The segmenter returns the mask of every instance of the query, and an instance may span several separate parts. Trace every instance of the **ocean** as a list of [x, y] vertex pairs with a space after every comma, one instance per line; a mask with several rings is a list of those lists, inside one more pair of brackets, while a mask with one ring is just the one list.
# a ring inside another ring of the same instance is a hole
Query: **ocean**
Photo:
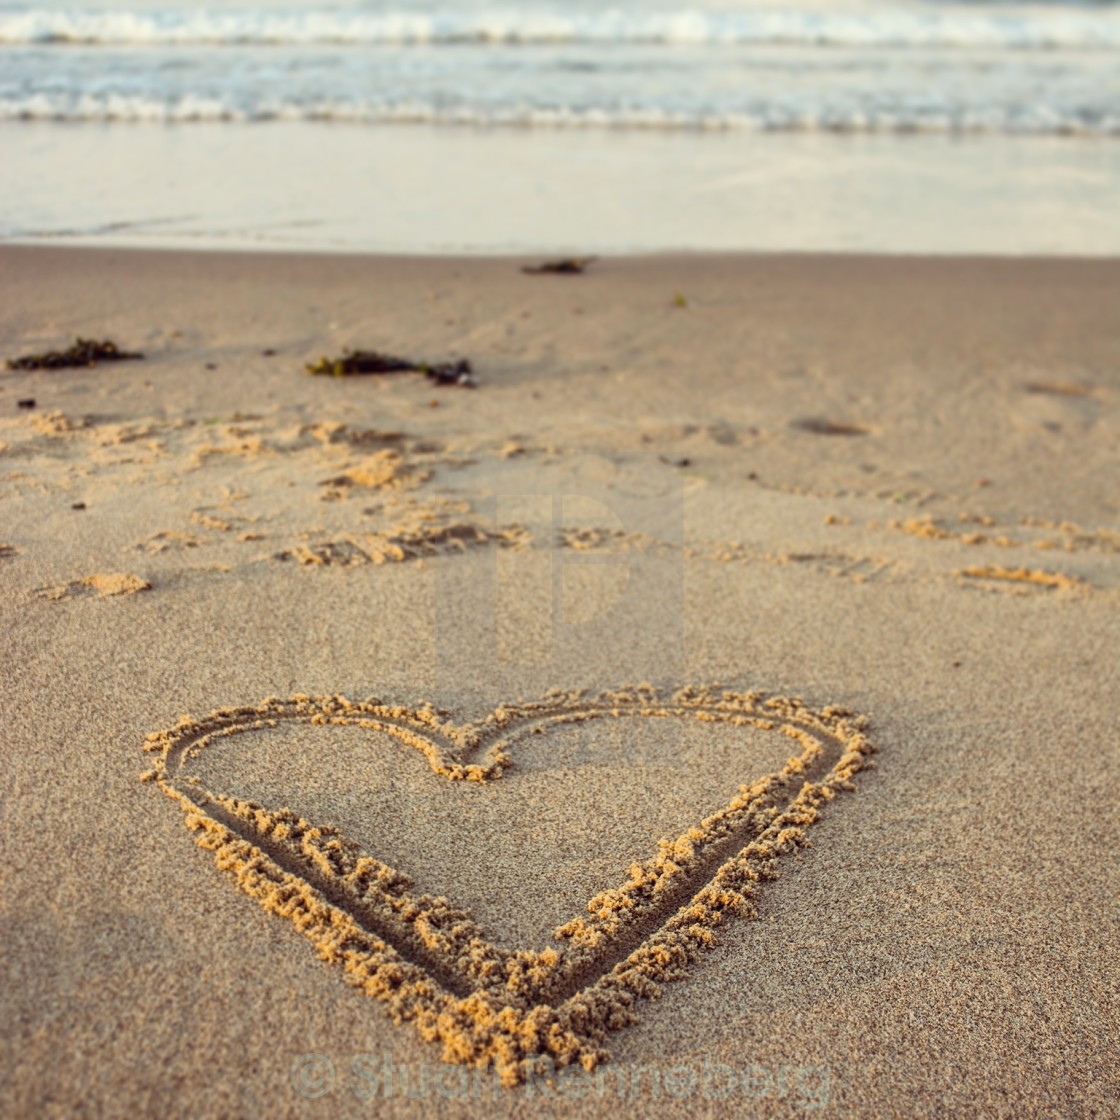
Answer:
[[734, 249], [1111, 254], [1120, 251], [1120, 10], [1116, 3], [959, 3], [936, 0], [802, 0], [798, 3], [545, 0], [505, 5], [497, 0], [353, 0], [321, 5], [275, 0], [196, 7], [141, 0], [0, 5], [0, 238], [410, 251]]

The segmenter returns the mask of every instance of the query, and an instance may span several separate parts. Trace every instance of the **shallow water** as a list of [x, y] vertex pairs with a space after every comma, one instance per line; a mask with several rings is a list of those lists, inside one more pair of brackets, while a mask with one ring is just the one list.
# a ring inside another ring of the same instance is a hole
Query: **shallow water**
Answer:
[[0, 176], [0, 238], [111, 244], [403, 252], [487, 252], [719, 250], [1111, 255], [1120, 254], [1120, 144], [1073, 142], [1059, 138], [954, 138], [941, 136], [717, 135], [494, 130], [401, 126], [317, 125], [301, 122], [239, 128], [223, 126], [0, 124], [4, 169]]
[[1120, 135], [1120, 12], [1112, 5], [935, 3], [906, 0], [797, 0], [793, 3], [619, 0], [607, 7], [589, 0], [534, 0], [519, 4], [474, 0], [286, 4], [268, 0], [204, 9], [131, 0], [119, 6], [39, 3], [0, 6], [0, 41], [4, 54], [0, 118], [40, 120], [396, 121], [557, 127]]
[[334, 4], [268, 0], [198, 8], [161, 0], [34, 1], [0, 6], [0, 238], [421, 252], [713, 249], [1095, 254], [1120, 250], [1120, 5], [1055, 1], [1035, 5], [927, 0], [692, 0], [683, 6], [664, 0], [532, 0], [514, 5], [497, 0], [343, 0]]

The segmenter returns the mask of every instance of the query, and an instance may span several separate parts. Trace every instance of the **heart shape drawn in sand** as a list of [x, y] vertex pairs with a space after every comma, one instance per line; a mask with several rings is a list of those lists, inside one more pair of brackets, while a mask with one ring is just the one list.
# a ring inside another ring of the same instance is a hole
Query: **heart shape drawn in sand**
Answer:
[[[555, 1069], [577, 1061], [589, 1070], [609, 1055], [603, 1046], [610, 1032], [636, 1021], [635, 1002], [658, 994], [664, 982], [681, 979], [728, 918], [754, 916], [752, 897], [764, 880], [775, 879], [778, 857], [801, 847], [820, 809], [868, 763], [867, 719], [836, 705], [813, 711], [795, 699], [692, 685], [667, 694], [646, 685], [593, 695], [553, 690], [540, 701], [498, 707], [481, 721], [459, 725], [429, 704], [412, 709], [378, 701], [352, 702], [340, 696], [269, 698], [255, 706], [223, 709], [147, 737], [145, 749], [159, 755], [145, 777], [180, 804], [196, 840], [251, 898], [290, 921], [315, 945], [321, 959], [342, 965], [348, 981], [386, 1003], [396, 1022], [412, 1021], [424, 1039], [441, 1043], [444, 1061], [496, 1070], [506, 1084], [516, 1084], [546, 1063]], [[497, 781], [514, 762], [519, 741], [565, 723], [636, 718], [694, 720], [776, 732], [796, 743], [796, 751], [779, 771], [745, 781], [731, 802], [630, 868], [628, 880], [590, 900], [584, 913], [554, 931], [558, 946], [514, 951], [491, 944], [470, 914], [446, 900], [418, 893], [409, 879], [354, 844], [330, 825], [316, 825], [294, 813], [208, 790], [189, 770], [190, 762], [215, 741], [285, 724], [362, 727], [386, 734], [424, 755], [435, 775], [451, 781]]]

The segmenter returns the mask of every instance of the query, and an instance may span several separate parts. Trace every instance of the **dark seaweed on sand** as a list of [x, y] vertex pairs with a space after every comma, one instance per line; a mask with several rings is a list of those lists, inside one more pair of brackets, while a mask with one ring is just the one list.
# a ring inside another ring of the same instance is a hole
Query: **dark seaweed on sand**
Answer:
[[405, 372], [420, 372], [440, 384], [456, 384], [466, 387], [472, 387], [476, 384], [470, 361], [463, 358], [452, 362], [437, 363], [419, 362], [385, 354], [375, 351], [347, 350], [338, 358], [321, 357], [317, 362], [306, 364], [307, 372], [313, 375], [328, 375], [338, 377], [356, 375], [375, 375]]
[[522, 271], [527, 274], [536, 275], [550, 274], [571, 275], [583, 274], [589, 265], [595, 261], [597, 257], [586, 257], [582, 258], [566, 258], [549, 261], [533, 266], [523, 266]]
[[33, 354], [7, 360], [7, 368], [11, 370], [28, 370], [91, 367], [101, 362], [143, 359], [144, 354], [124, 351], [112, 340], [100, 341], [78, 338], [72, 346], [65, 350]]

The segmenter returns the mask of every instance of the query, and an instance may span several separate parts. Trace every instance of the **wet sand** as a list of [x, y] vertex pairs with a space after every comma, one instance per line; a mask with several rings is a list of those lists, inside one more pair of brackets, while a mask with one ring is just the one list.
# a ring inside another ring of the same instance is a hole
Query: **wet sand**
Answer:
[[[1117, 827], [1120, 608], [1120, 263], [1095, 261], [698, 255], [597, 260], [583, 276], [527, 276], [517, 260], [215, 254], [0, 248], [2, 358], [108, 337], [145, 359], [73, 370], [0, 372], [0, 607], [3, 912], [7, 982], [0, 991], [0, 1095], [6, 1115], [428, 1115], [591, 1116], [630, 1106], [652, 1115], [1105, 1116], [1115, 1107]], [[307, 376], [305, 365], [349, 346], [431, 363], [469, 358], [478, 386], [440, 385], [418, 372], [364, 377]]]

